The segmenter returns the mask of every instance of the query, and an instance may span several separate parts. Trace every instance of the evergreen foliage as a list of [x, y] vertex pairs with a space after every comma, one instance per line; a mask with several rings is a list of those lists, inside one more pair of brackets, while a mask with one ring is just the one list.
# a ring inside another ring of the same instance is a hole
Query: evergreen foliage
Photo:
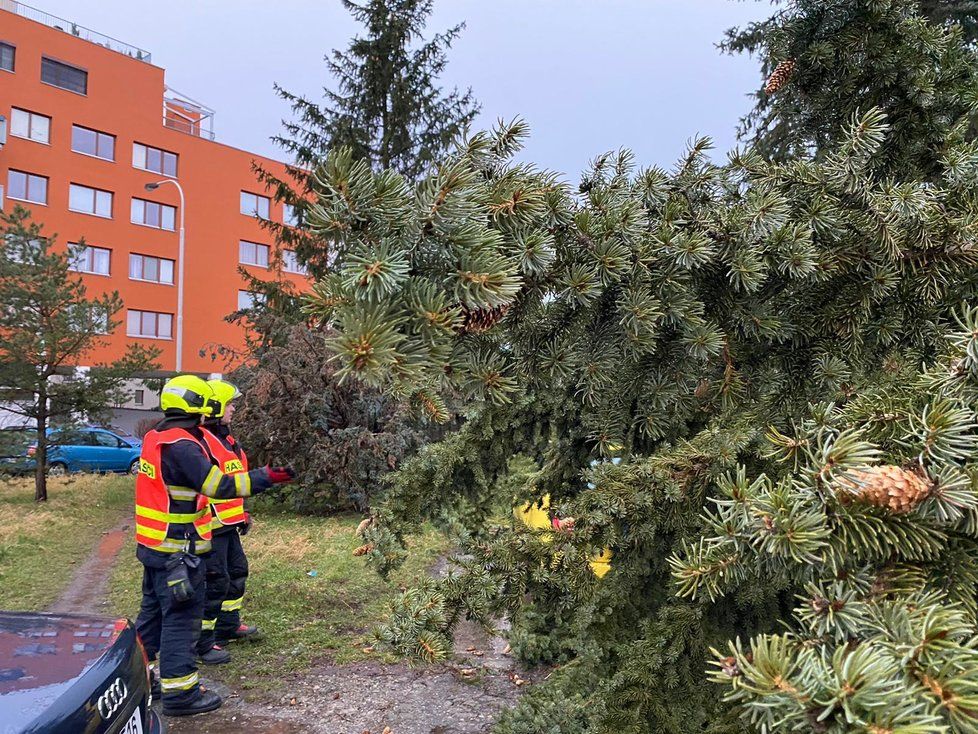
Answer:
[[109, 364], [94, 365], [82, 372], [74, 367], [85, 362], [91, 350], [107, 343], [106, 335], [121, 323], [115, 318], [123, 304], [117, 292], [90, 297], [80, 275], [72, 271], [72, 263], [86, 244], [82, 241], [64, 251], [56, 247], [54, 237], [43, 236], [41, 226], [31, 221], [29, 211], [17, 205], [11, 213], [0, 213], [0, 349], [0, 401], [6, 411], [22, 418], [33, 428], [36, 448], [35, 496], [38, 501], [46, 501], [47, 451], [52, 442], [48, 428], [69, 426], [78, 419], [105, 417], [109, 408], [125, 401], [125, 380], [154, 368], [158, 351], [130, 345], [123, 357]]
[[235, 421], [235, 434], [254, 462], [288, 464], [297, 472], [297, 482], [268, 494], [269, 500], [286, 502], [292, 510], [302, 514], [323, 514], [352, 509], [363, 511], [381, 499], [382, 477], [418, 448], [426, 436], [408, 417], [405, 410], [383, 393], [352, 380], [340, 383], [322, 331], [311, 328], [302, 317], [296, 292], [287, 281], [260, 281], [250, 278], [249, 289], [261, 295], [255, 307], [231, 316], [246, 333], [245, 360], [242, 364], [237, 354], [225, 354], [239, 364], [227, 377], [243, 392]]
[[[259, 178], [271, 187], [277, 200], [293, 205], [302, 217], [311, 187], [310, 172], [333, 148], [347, 147], [355, 158], [378, 170], [392, 169], [413, 180], [430, 169], [474, 119], [480, 109], [471, 91], [443, 90], [438, 81], [447, 64], [447, 53], [465, 26], [461, 23], [426, 40], [424, 30], [433, 8], [433, 0], [342, 0], [343, 6], [363, 28], [363, 35], [352, 38], [346, 50], [333, 50], [325, 60], [334, 85], [324, 87], [322, 104], [287, 91], [276, 84], [276, 93], [290, 105], [295, 119], [284, 122], [284, 133], [273, 138], [292, 161], [284, 178], [259, 167]], [[296, 251], [301, 260], [317, 275], [327, 271], [332, 256], [304, 229], [268, 223], [280, 244]]]
[[[307, 304], [308, 313], [337, 332], [328, 339], [342, 375], [390, 390], [436, 421], [463, 410], [464, 426], [403, 464], [365, 528], [363, 552], [382, 574], [403, 560], [406, 535], [428, 519], [456, 529], [461, 548], [443, 579], [426, 580], [397, 599], [382, 639], [400, 651], [433, 660], [449, 653], [452, 627], [464, 615], [490, 626], [505, 613], [516, 653], [557, 667], [498, 724], [508, 734], [591, 732], [739, 733], [753, 731], [976, 732], [974, 694], [976, 490], [974, 462], [976, 315], [978, 277], [978, 148], [968, 134], [975, 61], [957, 26], [927, 23], [908, 2], [794, 2], [785, 27], [819, 29], [828, 15], [845, 21], [829, 45], [850, 33], [881, 53], [845, 62], [867, 88], [841, 112], [831, 102], [843, 76], [813, 73], [800, 53], [798, 75], [810, 74], [811, 137], [774, 161], [756, 149], [736, 151], [722, 164], [709, 158], [709, 140], [696, 140], [672, 170], [637, 168], [626, 150], [599, 157], [574, 191], [550, 174], [513, 160], [527, 129], [520, 121], [468, 137], [428, 175], [414, 182], [335, 150], [316, 170], [309, 226], [337, 255]], [[859, 65], [895, 69], [882, 46], [906, 53], [911, 85], [894, 85]], [[514, 487], [507, 474], [517, 453], [532, 458], [536, 468]], [[562, 521], [551, 528], [519, 520], [526, 502]], [[592, 563], [610, 549], [611, 572], [599, 579]], [[934, 99], [923, 107], [913, 85], [930, 86]]]
[[978, 71], [973, 64], [972, 49], [978, 36], [978, 4], [959, 0], [780, 0], [777, 12], [766, 20], [729, 30], [721, 48], [730, 53], [748, 52], [761, 58], [763, 78], [768, 79], [782, 61], [790, 59], [798, 63], [788, 84], [774, 94], [759, 88], [754, 109], [741, 120], [740, 135], [764, 154], [781, 160], [826, 149], [846, 120], [869, 107], [878, 107], [894, 124], [879, 165], [903, 176], [917, 168], [924, 176], [932, 173], [947, 144], [957, 139], [974, 137], [973, 123], [978, 101]]

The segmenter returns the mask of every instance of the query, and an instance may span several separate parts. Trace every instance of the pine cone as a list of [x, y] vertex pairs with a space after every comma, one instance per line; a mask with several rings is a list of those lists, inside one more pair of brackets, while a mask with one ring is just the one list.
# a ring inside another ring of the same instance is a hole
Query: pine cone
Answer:
[[358, 525], [355, 532], [356, 536], [362, 536], [365, 531], [373, 524], [373, 518], [368, 517], [361, 521]]
[[780, 62], [768, 80], [764, 89], [765, 93], [769, 95], [775, 94], [788, 84], [796, 68], [797, 64], [794, 59], [789, 58]]
[[459, 331], [462, 333], [479, 333], [487, 331], [504, 318], [509, 309], [509, 305], [505, 305], [487, 309], [478, 309], [470, 310], [463, 307], [462, 311], [463, 315], [463, 321]]
[[844, 491], [840, 496], [840, 501], [847, 502], [847, 498], [867, 504], [886, 509], [895, 514], [904, 514], [910, 512], [930, 495], [933, 486], [929, 480], [915, 473], [893, 466], [876, 466], [854, 471], [848, 476], [840, 479], [838, 483]]
[[374, 545], [368, 543], [357, 548], [353, 551], [353, 555], [357, 557], [365, 555], [369, 553], [374, 549]]

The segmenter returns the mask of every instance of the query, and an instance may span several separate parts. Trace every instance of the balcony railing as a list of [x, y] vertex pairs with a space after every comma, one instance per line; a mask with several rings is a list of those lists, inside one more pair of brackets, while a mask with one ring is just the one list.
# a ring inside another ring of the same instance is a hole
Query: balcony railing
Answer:
[[0, 0], [0, 10], [4, 10], [68, 33], [74, 36], [147, 63], [151, 63], [151, 56], [149, 52], [79, 25], [72, 22], [37, 9], [16, 0]]
[[187, 96], [166, 85], [163, 103], [163, 126], [188, 134], [212, 140], [216, 137], [213, 127], [215, 111]]

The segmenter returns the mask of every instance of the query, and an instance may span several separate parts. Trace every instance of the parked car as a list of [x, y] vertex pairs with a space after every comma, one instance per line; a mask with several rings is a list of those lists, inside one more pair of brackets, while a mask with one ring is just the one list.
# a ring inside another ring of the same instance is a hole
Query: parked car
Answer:
[[153, 710], [149, 668], [145, 652], [129, 620], [88, 616], [0, 611], [0, 734], [38, 733], [57, 734], [164, 734], [165, 727], [159, 715]]
[[[87, 427], [53, 431], [48, 436], [53, 443], [48, 448], [47, 464], [49, 475], [59, 475], [71, 472], [122, 472], [137, 474], [142, 441], [136, 437], [101, 427]], [[27, 450], [30, 469], [34, 468], [35, 464], [32, 458], [36, 452], [36, 443]]]

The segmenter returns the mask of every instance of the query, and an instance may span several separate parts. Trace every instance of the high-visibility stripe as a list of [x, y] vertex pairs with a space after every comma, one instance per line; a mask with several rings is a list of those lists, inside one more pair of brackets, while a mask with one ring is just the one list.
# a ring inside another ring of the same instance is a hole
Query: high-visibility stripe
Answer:
[[214, 619], [203, 619], [201, 624], [202, 630], [209, 631], [214, 630], [216, 625], [216, 618]]
[[137, 535], [141, 535], [145, 537], [157, 540], [163, 540], [166, 536], [166, 531], [146, 526], [140, 523], [137, 523], [136, 528]]
[[185, 487], [167, 485], [167, 493], [173, 498], [179, 500], [194, 500], [198, 497], [199, 493], [195, 490], [191, 488]]
[[224, 476], [218, 467], [212, 466], [207, 476], [204, 481], [201, 489], [202, 493], [210, 497], [215, 496], [221, 480]]
[[223, 611], [237, 611], [241, 609], [243, 604], [243, 596], [235, 599], [229, 599], [222, 602], [221, 609]]
[[191, 523], [199, 519], [205, 515], [207, 511], [206, 509], [191, 513], [168, 513], [137, 505], [136, 510], [137, 517], [147, 518], [169, 523], [180, 523], [182, 524]]
[[199, 684], [199, 673], [195, 671], [189, 675], [176, 678], [169, 678], [161, 677], [161, 687], [163, 691], [189, 690]]
[[[151, 545], [152, 549], [166, 553], [173, 553], [187, 550], [188, 545], [187, 541], [180, 539], [165, 538], [157, 544]], [[202, 554], [211, 551], [212, 545], [211, 540], [194, 540], [194, 549], [196, 554]]]
[[251, 496], [251, 481], [249, 473], [240, 473], [234, 475], [234, 479], [236, 490], [236, 494], [240, 497]]

